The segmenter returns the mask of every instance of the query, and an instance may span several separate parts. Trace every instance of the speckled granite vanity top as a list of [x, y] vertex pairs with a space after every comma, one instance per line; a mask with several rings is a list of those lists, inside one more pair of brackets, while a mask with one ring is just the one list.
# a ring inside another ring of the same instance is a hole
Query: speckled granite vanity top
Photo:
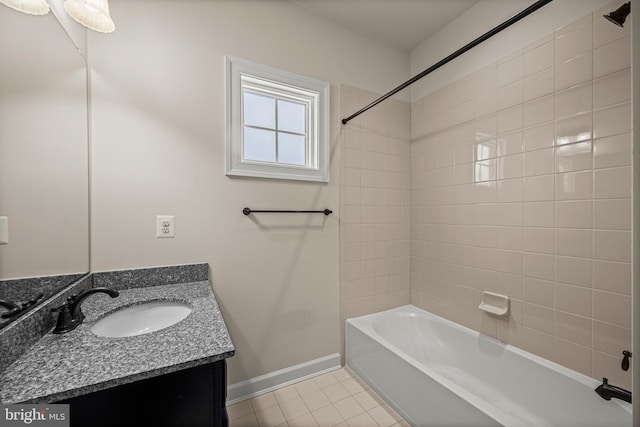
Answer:
[[[103, 294], [95, 294], [86, 299], [82, 307], [86, 319], [78, 328], [68, 333], [57, 336], [49, 332], [4, 371], [0, 375], [0, 403], [41, 402], [53, 402], [223, 359], [232, 356], [235, 350], [208, 280], [157, 286], [146, 284], [138, 288], [120, 289], [120, 296], [113, 299]], [[90, 329], [96, 321], [118, 308], [152, 300], [170, 300], [186, 302], [192, 307], [192, 312], [183, 320], [162, 330], [138, 336], [118, 338], [108, 338], [95, 335]]]

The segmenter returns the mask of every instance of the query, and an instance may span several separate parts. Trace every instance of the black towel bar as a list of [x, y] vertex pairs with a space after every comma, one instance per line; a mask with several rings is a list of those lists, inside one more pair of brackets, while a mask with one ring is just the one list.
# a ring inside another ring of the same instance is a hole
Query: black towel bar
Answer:
[[248, 216], [252, 213], [322, 213], [327, 216], [331, 214], [332, 210], [327, 209], [321, 210], [253, 210], [247, 207], [245, 207], [242, 211], [244, 215]]

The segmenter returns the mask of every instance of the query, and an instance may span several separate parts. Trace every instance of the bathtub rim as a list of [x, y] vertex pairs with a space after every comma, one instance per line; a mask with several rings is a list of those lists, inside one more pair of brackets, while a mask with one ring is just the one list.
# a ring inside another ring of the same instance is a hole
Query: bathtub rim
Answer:
[[[565, 376], [592, 389], [601, 384], [595, 379], [554, 362], [494, 338], [410, 304], [345, 320], [345, 348], [348, 352], [348, 336], [347, 331], [349, 325], [369, 336], [383, 347], [428, 376], [435, 381], [503, 425], [521, 425], [522, 420], [496, 406], [441, 375], [407, 354], [381, 336], [373, 327], [374, 321], [386, 316], [391, 316], [399, 314], [411, 317], [426, 317], [431, 321], [435, 321], [459, 330], [476, 340], [483, 340], [504, 347], [504, 351], [509, 351], [535, 362], [557, 373]], [[617, 405], [632, 416], [632, 405], [613, 398], [610, 403]]]

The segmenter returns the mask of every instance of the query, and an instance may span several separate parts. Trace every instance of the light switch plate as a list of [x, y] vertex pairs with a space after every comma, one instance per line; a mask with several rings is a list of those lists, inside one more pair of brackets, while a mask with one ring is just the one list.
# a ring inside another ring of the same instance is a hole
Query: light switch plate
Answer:
[[0, 245], [4, 245], [9, 243], [8, 228], [8, 217], [4, 216], [0, 216]]

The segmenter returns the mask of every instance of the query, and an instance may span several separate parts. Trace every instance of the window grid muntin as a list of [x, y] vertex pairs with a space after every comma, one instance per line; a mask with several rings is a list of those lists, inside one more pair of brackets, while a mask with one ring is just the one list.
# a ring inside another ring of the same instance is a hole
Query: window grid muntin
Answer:
[[[289, 97], [279, 96], [268, 94], [252, 89], [243, 89], [243, 100], [245, 93], [249, 93], [266, 96], [273, 97], [274, 101], [274, 122], [275, 124], [273, 128], [269, 127], [246, 124], [244, 118], [244, 104], [243, 102], [242, 115], [243, 128], [249, 128], [275, 132], [275, 142], [276, 162], [262, 161], [251, 159], [247, 159], [244, 154], [243, 150], [243, 161], [303, 167], [309, 167], [310, 158], [309, 153], [309, 114], [309, 107], [308, 102], [302, 102], [298, 99], [293, 99]], [[304, 106], [305, 110], [305, 132], [299, 132], [284, 130], [280, 129], [278, 123], [279, 115], [278, 100], [297, 103]], [[304, 137], [305, 141], [304, 145], [305, 151], [305, 164], [299, 164], [285, 163], [280, 161], [279, 150], [280, 145], [279, 142], [280, 134], [286, 134], [300, 136]], [[243, 137], [244, 140], [244, 132]]]
[[[244, 150], [244, 131], [242, 137], [243, 139], [241, 157], [241, 163], [275, 165], [279, 167], [318, 170], [318, 143], [317, 139], [318, 113], [315, 108], [319, 96], [317, 92], [309, 91], [296, 87], [241, 73], [241, 106], [240, 110], [242, 127], [251, 127], [275, 132], [276, 138], [276, 162], [271, 162], [245, 159]], [[275, 121], [275, 129], [259, 127], [245, 124], [244, 113], [244, 92], [265, 96], [274, 97]], [[298, 103], [305, 105], [305, 134], [282, 130], [278, 130], [277, 99]], [[301, 165], [278, 162], [278, 132], [287, 133], [293, 135], [305, 136], [305, 164]]]

